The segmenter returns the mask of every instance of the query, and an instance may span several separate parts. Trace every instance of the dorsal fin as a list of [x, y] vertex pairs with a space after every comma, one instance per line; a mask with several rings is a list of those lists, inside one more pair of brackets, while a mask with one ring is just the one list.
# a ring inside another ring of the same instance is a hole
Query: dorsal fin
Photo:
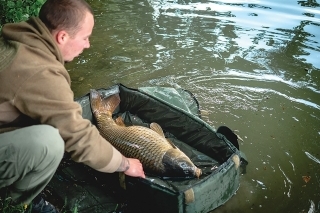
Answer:
[[[156, 132], [161, 136], [165, 138], [165, 136], [163, 130], [159, 124], [153, 122], [153, 123], [150, 124], [150, 129], [151, 129]], [[177, 148], [170, 140], [166, 138], [166, 139], [171, 146], [176, 149]]]
[[120, 115], [119, 117], [118, 117], [115, 119], [115, 123], [120, 126], [126, 127], [125, 123], [124, 122], [124, 121]]
[[150, 125], [150, 129], [151, 129], [160, 135], [165, 138], [163, 131], [160, 125], [156, 123], [151, 123]]
[[164, 137], [165, 137], [164, 132], [163, 134], [163, 130], [159, 124], [153, 122], [153, 123], [150, 124], [150, 129], [151, 129], [156, 132], [160, 135]]

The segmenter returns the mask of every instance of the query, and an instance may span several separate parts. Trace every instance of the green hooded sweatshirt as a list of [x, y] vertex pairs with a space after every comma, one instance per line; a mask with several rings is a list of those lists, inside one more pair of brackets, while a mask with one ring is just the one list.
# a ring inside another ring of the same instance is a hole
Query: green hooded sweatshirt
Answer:
[[39, 18], [32, 18], [25, 22], [9, 24], [4, 25], [0, 39], [0, 130], [9, 127], [20, 127], [38, 124], [47, 124], [57, 128], [65, 142], [65, 148], [76, 162], [81, 162], [97, 170], [107, 172], [114, 172], [120, 165], [122, 160], [122, 156], [111, 144], [101, 137], [96, 127], [88, 120], [82, 118], [82, 109], [80, 105], [74, 101], [74, 95], [70, 86], [71, 81], [68, 73], [64, 66], [64, 62], [61, 53], [50, 32]]

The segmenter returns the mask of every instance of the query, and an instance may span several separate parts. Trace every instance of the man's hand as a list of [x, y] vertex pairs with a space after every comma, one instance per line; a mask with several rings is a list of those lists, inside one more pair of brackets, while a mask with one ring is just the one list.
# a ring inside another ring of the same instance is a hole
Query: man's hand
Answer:
[[143, 170], [142, 164], [141, 163], [138, 159], [128, 158], [127, 159], [129, 163], [129, 167], [125, 172], [124, 170], [124, 174], [128, 175], [129, 176], [136, 177], [140, 177], [145, 178], [145, 174]]

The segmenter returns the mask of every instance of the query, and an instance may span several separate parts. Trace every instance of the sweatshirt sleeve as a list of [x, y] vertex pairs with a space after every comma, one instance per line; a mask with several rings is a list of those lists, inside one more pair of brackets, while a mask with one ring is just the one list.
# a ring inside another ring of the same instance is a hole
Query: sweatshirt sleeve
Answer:
[[122, 156], [111, 144], [101, 137], [99, 132], [95, 126], [88, 120], [82, 117], [82, 110], [81, 105], [74, 101], [74, 96], [67, 79], [69, 79], [68, 71], [54, 71], [46, 69], [36, 73], [24, 82], [19, 89], [14, 97], [13, 104], [24, 114], [38, 121], [43, 124], [48, 124], [58, 129], [65, 142], [65, 150], [70, 153], [73, 160], [77, 162], [81, 162], [97, 170], [102, 170], [105, 172], [115, 172], [121, 164]]

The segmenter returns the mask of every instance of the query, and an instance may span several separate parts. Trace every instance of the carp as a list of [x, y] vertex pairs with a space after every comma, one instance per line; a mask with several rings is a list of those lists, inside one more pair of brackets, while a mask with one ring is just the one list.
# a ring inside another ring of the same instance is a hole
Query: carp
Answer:
[[197, 168], [185, 154], [171, 142], [165, 138], [162, 128], [157, 123], [151, 123], [149, 128], [142, 126], [125, 126], [121, 117], [118, 117], [115, 121], [111, 115], [118, 106], [120, 102], [120, 98], [119, 94], [115, 94], [103, 99], [101, 94], [96, 90], [91, 89], [90, 92], [90, 102], [92, 111], [97, 124], [97, 127], [101, 135], [126, 157], [139, 159], [143, 166], [145, 171], [150, 174], [162, 177], [195, 177], [199, 178], [202, 173], [201, 169]]

